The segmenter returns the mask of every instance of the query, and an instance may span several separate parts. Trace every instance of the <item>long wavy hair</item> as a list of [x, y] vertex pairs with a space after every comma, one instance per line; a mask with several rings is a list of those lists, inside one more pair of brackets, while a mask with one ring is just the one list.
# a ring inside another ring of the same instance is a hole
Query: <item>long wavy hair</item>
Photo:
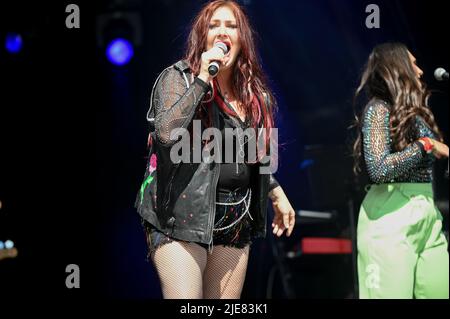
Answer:
[[[379, 99], [387, 102], [390, 106], [390, 133], [393, 143], [393, 151], [401, 151], [418, 137], [415, 122], [419, 115], [438, 137], [442, 142], [442, 134], [437, 125], [433, 115], [428, 106], [428, 100], [430, 93], [427, 89], [425, 83], [421, 82], [417, 77], [410, 59], [407, 47], [401, 43], [385, 43], [375, 47], [369, 57], [362, 75], [360, 84], [355, 93], [353, 103], [355, 109], [358, 98], [364, 90], [368, 100]], [[366, 109], [358, 115], [355, 111], [355, 120], [352, 126], [357, 128], [357, 133], [353, 148], [354, 165], [353, 169], [356, 175], [360, 172], [360, 168], [362, 153], [362, 119]]]
[[[246, 115], [249, 118], [251, 126], [256, 128], [260, 122], [270, 132], [274, 125], [274, 114], [276, 107], [276, 101], [267, 83], [266, 77], [260, 64], [254, 39], [254, 32], [250, 24], [249, 20], [242, 7], [234, 1], [226, 0], [217, 0], [206, 3], [195, 18], [188, 38], [186, 51], [184, 59], [187, 61], [193, 74], [198, 75], [200, 71], [201, 61], [201, 55], [205, 51], [210, 20], [215, 10], [223, 6], [230, 8], [236, 17], [239, 38], [241, 43], [241, 49], [233, 68], [232, 86], [238, 100], [242, 105]], [[237, 116], [233, 111], [228, 109], [222, 102], [213, 81], [213, 89], [212, 98], [217, 100], [220, 108], [225, 112]], [[266, 145], [268, 145], [269, 134], [266, 134]]]

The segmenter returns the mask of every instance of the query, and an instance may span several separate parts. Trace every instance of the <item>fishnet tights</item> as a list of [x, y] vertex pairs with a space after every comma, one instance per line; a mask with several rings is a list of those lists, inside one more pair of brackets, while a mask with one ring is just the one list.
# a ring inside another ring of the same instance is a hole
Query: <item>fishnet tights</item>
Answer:
[[164, 299], [236, 299], [240, 298], [245, 278], [249, 253], [249, 245], [242, 249], [231, 247], [215, 246], [210, 254], [205, 248], [197, 244], [177, 241], [173, 241], [157, 248], [151, 257], [159, 276]]

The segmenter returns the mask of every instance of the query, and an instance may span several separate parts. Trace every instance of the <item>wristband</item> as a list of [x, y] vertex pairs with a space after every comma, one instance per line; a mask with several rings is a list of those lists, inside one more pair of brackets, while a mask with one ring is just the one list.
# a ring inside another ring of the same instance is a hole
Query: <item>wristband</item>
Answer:
[[419, 140], [424, 142], [424, 144], [423, 144], [425, 152], [428, 154], [432, 153], [433, 149], [434, 149], [434, 145], [430, 140], [429, 138], [420, 138]]

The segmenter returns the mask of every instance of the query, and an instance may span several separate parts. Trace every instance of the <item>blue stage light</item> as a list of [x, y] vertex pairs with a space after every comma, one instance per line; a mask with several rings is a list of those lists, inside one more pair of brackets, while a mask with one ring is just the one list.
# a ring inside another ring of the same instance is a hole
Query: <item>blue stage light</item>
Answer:
[[314, 165], [314, 160], [312, 159], [305, 159], [300, 163], [299, 167], [302, 171], [303, 170], [313, 165]]
[[14, 246], [14, 242], [10, 240], [6, 240], [4, 244], [5, 248], [8, 249], [12, 249]]
[[133, 45], [127, 40], [122, 38], [118, 38], [110, 42], [106, 49], [106, 54], [109, 61], [114, 64], [121, 66], [126, 64], [130, 61], [134, 54]]
[[23, 41], [21, 35], [16, 33], [8, 33], [6, 36], [5, 42], [5, 46], [8, 52], [12, 54], [16, 54], [20, 52], [23, 46]]

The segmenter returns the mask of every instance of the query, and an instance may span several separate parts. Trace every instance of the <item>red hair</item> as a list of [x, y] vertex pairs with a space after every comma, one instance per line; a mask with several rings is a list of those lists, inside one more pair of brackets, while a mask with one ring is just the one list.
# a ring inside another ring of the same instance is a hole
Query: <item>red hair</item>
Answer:
[[[266, 78], [262, 70], [256, 50], [254, 38], [254, 33], [250, 25], [249, 20], [242, 7], [234, 1], [226, 0], [216, 0], [208, 3], [203, 7], [194, 20], [191, 31], [188, 38], [185, 59], [188, 63], [193, 74], [198, 75], [200, 71], [201, 61], [201, 55], [205, 51], [208, 31], [210, 21], [213, 14], [218, 8], [225, 6], [231, 9], [236, 18], [240, 42], [241, 42], [241, 49], [233, 68], [233, 88], [238, 100], [242, 105], [246, 115], [250, 120], [250, 125], [256, 129], [261, 122], [269, 132], [274, 126], [274, 112], [276, 105], [274, 97], [267, 84]], [[227, 108], [224, 104], [220, 102], [220, 98], [216, 92], [213, 92], [213, 96], [219, 106], [224, 112], [237, 116], [235, 112]], [[270, 134], [266, 134], [266, 147], [268, 145]], [[213, 91], [217, 89], [213, 86]]]

